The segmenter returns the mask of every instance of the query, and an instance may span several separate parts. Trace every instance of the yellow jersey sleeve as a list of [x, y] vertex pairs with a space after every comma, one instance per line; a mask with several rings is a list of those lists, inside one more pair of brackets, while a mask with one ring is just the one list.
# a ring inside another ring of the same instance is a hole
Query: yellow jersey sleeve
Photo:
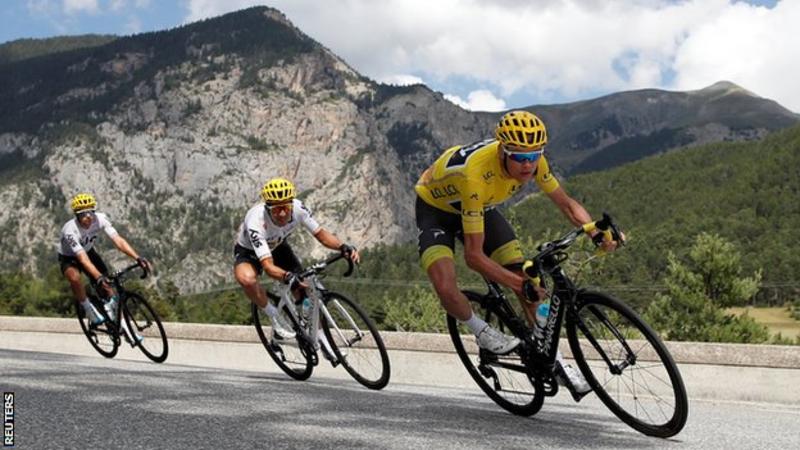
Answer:
[[558, 181], [552, 173], [544, 156], [539, 159], [539, 161], [535, 177], [535, 181], [540, 190], [545, 193], [549, 193], [555, 191], [560, 185]]

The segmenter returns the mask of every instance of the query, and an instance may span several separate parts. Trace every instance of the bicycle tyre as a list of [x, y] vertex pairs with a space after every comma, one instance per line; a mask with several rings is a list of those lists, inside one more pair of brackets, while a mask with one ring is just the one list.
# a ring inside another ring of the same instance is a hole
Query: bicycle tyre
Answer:
[[[655, 331], [640, 318], [638, 314], [621, 301], [600, 293], [583, 291], [576, 296], [576, 314], [567, 319], [567, 335], [576, 363], [599, 398], [614, 414], [631, 427], [646, 435], [664, 438], [674, 436], [682, 430], [688, 418], [688, 403], [686, 391], [681, 375], [671, 355]], [[618, 355], [633, 353], [636, 357], [633, 362], [629, 361], [630, 356], [625, 356], [625, 362], [619, 361], [614, 366], [626, 365], [619, 374], [612, 373], [606, 361], [595, 359], [601, 355], [599, 348], [611, 359]], [[670, 394], [675, 401], [671, 412], [665, 412], [665, 399]], [[624, 338], [627, 349], [613, 333], [609, 324]], [[630, 387], [633, 391], [624, 395], [620, 392], [613, 392], [614, 384], [618, 390]], [[659, 413], [664, 420], [657, 423], [652, 417]], [[646, 407], [644, 402], [652, 399], [655, 406]], [[579, 340], [579, 331], [585, 339], [583, 348]], [[587, 359], [587, 351], [594, 358]], [[632, 401], [633, 405], [626, 408], [626, 404]], [[649, 393], [641, 392], [649, 388]], [[642, 412], [647, 417], [639, 417]]]
[[[262, 324], [262, 318], [269, 319], [257, 305], [251, 303], [251, 310], [253, 322], [260, 339], [272, 360], [277, 364], [280, 369], [292, 378], [301, 381], [308, 379], [313, 371], [313, 360], [311, 356], [313, 351], [301, 336], [298, 325], [289, 312], [285, 312], [286, 318], [290, 320], [297, 333], [296, 337], [292, 339], [273, 339], [271, 332], [268, 336], [263, 327], [270, 323]], [[276, 303], [280, 300], [273, 295], [268, 293], [268, 298]]]
[[118, 352], [120, 341], [114, 327], [109, 328], [108, 318], [106, 315], [103, 303], [93, 295], [89, 295], [89, 299], [97, 310], [106, 318], [106, 322], [95, 326], [90, 326], [83, 307], [77, 302], [75, 302], [77, 317], [82, 330], [87, 339], [95, 350], [103, 356], [107, 358], [113, 358]]
[[[379, 390], [385, 387], [389, 383], [391, 369], [389, 357], [384, 342], [374, 323], [359, 304], [343, 295], [333, 292], [326, 292], [323, 301], [336, 326], [333, 330], [326, 317], [321, 316], [322, 328], [338, 360], [349, 374], [358, 382], [370, 389]], [[363, 344], [354, 350], [354, 344]], [[371, 367], [373, 373], [367, 373]], [[363, 333], [365, 328], [369, 334]]]
[[[154, 362], [161, 363], [165, 361], [168, 355], [169, 348], [168, 341], [164, 328], [158, 315], [144, 297], [138, 294], [131, 292], [125, 292], [124, 308], [125, 312], [124, 318], [127, 324], [128, 329], [144, 337], [137, 345], [144, 355]], [[155, 324], [155, 329], [151, 328]], [[160, 340], [160, 350], [158, 346]]]
[[[464, 342], [464, 338], [475, 340], [470, 332], [461, 333], [458, 320], [447, 314], [447, 325], [453, 344], [460, 359], [470, 375], [486, 395], [501, 407], [516, 415], [529, 416], [536, 414], [542, 407], [544, 399], [544, 387], [541, 379], [532, 379], [527, 375], [528, 371], [516, 350], [506, 356], [492, 355], [480, 350], [468, 350], [468, 348], [477, 348], [477, 343], [471, 342]], [[474, 313], [492, 326], [504, 333], [511, 329], [508, 324], [491, 311], [482, 306], [483, 295], [469, 291], [462, 291], [469, 301]], [[516, 370], [501, 371], [503, 381], [508, 387], [502, 386], [498, 372], [504, 368], [500, 365], [514, 366]], [[483, 365], [479, 363], [485, 355], [491, 358], [488, 365]], [[491, 385], [488, 380], [494, 381]], [[486, 375], [482, 374], [482, 369]]]

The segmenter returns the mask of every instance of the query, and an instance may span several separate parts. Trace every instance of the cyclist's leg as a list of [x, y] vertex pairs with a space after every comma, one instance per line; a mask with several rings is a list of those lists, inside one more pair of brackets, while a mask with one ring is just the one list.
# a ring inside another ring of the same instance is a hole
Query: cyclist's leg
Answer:
[[82, 282], [81, 275], [83, 271], [80, 264], [76, 258], [62, 255], [58, 256], [61, 270], [63, 275], [68, 282], [73, 293], [73, 297], [78, 305], [83, 309], [90, 322], [94, 325], [101, 323], [104, 319], [102, 316], [91, 303], [88, 298], [85, 287]]
[[441, 305], [450, 315], [463, 322], [469, 319], [472, 315], [472, 311], [468, 301], [458, 288], [453, 253], [455, 242], [455, 234], [460, 228], [460, 217], [437, 209], [427, 204], [421, 198], [417, 197], [415, 211], [418, 230], [418, 245], [421, 267], [428, 275], [440, 300]]
[[[507, 269], [519, 275], [524, 276], [522, 270], [523, 254], [519, 243], [512, 227], [497, 209], [491, 208], [486, 211], [484, 216], [485, 232], [484, 251], [493, 260]], [[532, 325], [535, 319], [535, 312], [539, 302], [530, 302], [518, 295], [519, 300], [527, 321]]]
[[263, 270], [257, 257], [254, 252], [238, 245], [234, 247], [234, 275], [237, 281], [242, 287], [245, 293], [250, 300], [260, 308], [264, 309], [268, 304], [265, 290], [258, 284], [258, 277]]
[[[289, 244], [287, 242], [283, 242], [274, 249], [272, 251], [273, 263], [277, 266], [285, 270], [294, 272], [296, 273], [302, 271], [302, 266], [300, 261]], [[298, 287], [292, 292], [295, 299], [300, 300], [303, 294], [302, 289]]]
[[68, 282], [73, 293], [74, 300], [79, 303], [83, 302], [87, 298], [86, 291], [81, 281], [81, 271], [79, 262], [75, 258], [62, 255], [60, 253], [58, 257], [62, 274]]

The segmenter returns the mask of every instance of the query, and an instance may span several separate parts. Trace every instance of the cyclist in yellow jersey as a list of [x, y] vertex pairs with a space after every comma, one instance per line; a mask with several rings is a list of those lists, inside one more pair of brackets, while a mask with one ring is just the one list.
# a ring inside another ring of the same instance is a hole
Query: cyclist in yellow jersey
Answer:
[[[479, 347], [500, 354], [509, 353], [519, 344], [519, 339], [502, 334], [474, 315], [468, 301], [458, 288], [453, 257], [455, 239], [463, 240], [465, 261], [469, 267], [487, 278], [513, 290], [520, 299], [529, 323], [533, 322], [541, 288], [531, 285], [522, 274], [523, 255], [513, 229], [495, 207], [510, 198], [527, 182], [534, 180], [538, 186], [556, 205], [572, 224], [578, 226], [593, 220], [582, 205], [566, 193], [552, 173], [544, 155], [544, 147], [547, 142], [546, 128], [540, 119], [527, 111], [511, 111], [503, 116], [495, 129], [495, 139], [449, 148], [422, 174], [417, 183], [416, 220], [419, 233], [419, 249], [422, 267], [427, 273], [446, 311], [468, 327], [476, 336]], [[570, 382], [579, 390], [589, 388], [578, 371], [565, 364], [559, 353], [559, 361]], [[603, 248], [608, 251], [615, 250], [616, 242], [603, 242]]]

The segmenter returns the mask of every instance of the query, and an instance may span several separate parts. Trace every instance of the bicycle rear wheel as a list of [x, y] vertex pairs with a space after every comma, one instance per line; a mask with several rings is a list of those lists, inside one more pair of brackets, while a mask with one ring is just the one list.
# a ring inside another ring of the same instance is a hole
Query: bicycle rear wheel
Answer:
[[[77, 317], [84, 334], [94, 349], [103, 356], [107, 358], [112, 358], [117, 354], [120, 342], [115, 326], [107, 321], [102, 324], [91, 326], [82, 306], [77, 302], [75, 302]], [[90, 295], [89, 298], [96, 310], [105, 316], [105, 311], [103, 302], [93, 295]]]
[[[275, 338], [271, 328], [271, 319], [256, 305], [252, 303], [251, 308], [253, 322], [262, 343], [273, 361], [288, 375], [297, 380], [306, 380], [311, 376], [313, 369], [313, 351], [302, 337], [298, 325], [289, 311], [281, 311], [287, 321], [292, 324], [296, 332], [296, 337], [291, 339]], [[269, 300], [277, 303], [280, 299], [268, 293]], [[269, 332], [265, 331], [265, 327], [269, 327]]]
[[[448, 314], [447, 319], [448, 329], [455, 348], [462, 362], [471, 376], [485, 394], [501, 407], [516, 415], [530, 416], [538, 412], [542, 407], [544, 398], [544, 390], [542, 381], [528, 377], [528, 371], [517, 350], [505, 355], [497, 355], [478, 348], [473, 335], [453, 317]], [[469, 301], [474, 313], [485, 321], [491, 326], [504, 333], [510, 333], [510, 326], [492, 311], [481, 305], [485, 296], [469, 291], [462, 291]]]
[[129, 330], [139, 336], [131, 336], [130, 338], [138, 341], [135, 345], [139, 347], [143, 354], [156, 363], [160, 363], [166, 360], [168, 353], [168, 342], [166, 334], [162, 324], [157, 314], [143, 297], [133, 292], [126, 292], [124, 302], [125, 320]]
[[390, 376], [390, 366], [388, 354], [383, 341], [374, 323], [357, 303], [338, 293], [329, 292], [324, 295], [323, 301], [330, 317], [322, 316], [322, 328], [338, 360], [349, 374], [357, 381], [368, 388], [378, 390], [383, 388], [388, 384]]
[[569, 343], [576, 362], [594, 391], [607, 407], [625, 423], [644, 434], [664, 438], [673, 436], [682, 430], [688, 418], [688, 402], [685, 387], [678, 369], [667, 349], [654, 331], [630, 308], [622, 302], [599, 293], [581, 292], [576, 299], [577, 318], [568, 319], [566, 324]]

